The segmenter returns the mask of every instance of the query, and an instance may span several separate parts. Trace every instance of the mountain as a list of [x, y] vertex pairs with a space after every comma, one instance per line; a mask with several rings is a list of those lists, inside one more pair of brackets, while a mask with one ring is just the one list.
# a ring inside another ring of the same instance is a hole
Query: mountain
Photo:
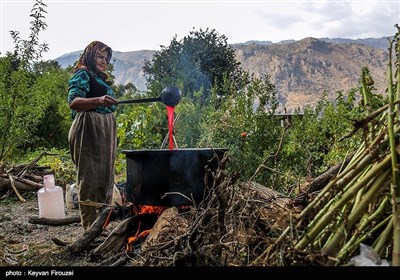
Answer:
[[386, 36], [388, 37], [375, 38], [355, 39], [334, 38], [330, 39], [331, 38], [320, 38], [320, 40], [327, 42], [343, 44], [361, 44], [376, 48], [381, 48], [379, 49], [387, 50], [389, 45], [388, 44], [388, 40], [389, 38], [393, 39], [393, 36]]
[[[114, 69], [115, 83], [120, 84], [126, 84], [130, 82], [134, 84], [138, 90], [143, 91], [146, 89], [146, 80], [142, 69], [144, 60], [146, 59], [151, 60], [156, 51], [150, 50], [142, 50], [138, 51], [126, 52], [113, 51], [113, 56], [112, 61], [114, 65]], [[64, 69], [69, 66], [75, 64], [83, 50], [72, 52], [55, 59]]]
[[[271, 81], [276, 87], [280, 104], [289, 110], [316, 103], [324, 91], [330, 99], [334, 99], [338, 91], [347, 91], [358, 86], [361, 75], [361, 68], [368, 67], [372, 76], [378, 93], [384, 93], [387, 83], [386, 73], [388, 62], [388, 37], [350, 40], [338, 38], [331, 39], [325, 38], [318, 39], [309, 37], [301, 40], [287, 40], [276, 43], [265, 41], [251, 41], [231, 45], [236, 51], [236, 57], [244, 69], [258, 77], [270, 76]], [[142, 68], [145, 59], [151, 60], [156, 51], [152, 50], [141, 50], [129, 52], [113, 52], [115, 83], [120, 84], [132, 83], [141, 91], [146, 90], [146, 81]], [[63, 68], [74, 64], [82, 51], [76, 51], [62, 56], [56, 59]]]
[[384, 93], [386, 86], [386, 73], [388, 62], [388, 53], [382, 49], [368, 46], [363, 44], [331, 43], [316, 38], [306, 38], [299, 41], [283, 44], [261, 45], [256, 44], [248, 45], [236, 45], [236, 56], [242, 67], [257, 77], [262, 77], [267, 73], [270, 77], [271, 81], [276, 87], [281, 105], [290, 110], [307, 104], [312, 105], [316, 103], [325, 90], [330, 99], [334, 99], [337, 92], [341, 90], [345, 92], [359, 85], [362, 67], [368, 67], [375, 82], [374, 85], [379, 93]]
[[[388, 38], [393, 38], [393, 36], [385, 36], [387, 37], [373, 38], [357, 39], [335, 38], [318, 38], [318, 40], [324, 41], [329, 43], [348, 44], [361, 44], [376, 48], [380, 48], [386, 50], [388, 49]], [[269, 45], [274, 44], [270, 41], [263, 41], [254, 40], [250, 41], [246, 41], [245, 43], [238, 43], [232, 45], [234, 46], [239, 45], [249, 45], [253, 44], [264, 45]], [[285, 44], [297, 42], [295, 40], [291, 39], [289, 40], [285, 40], [277, 42], [276, 44]]]

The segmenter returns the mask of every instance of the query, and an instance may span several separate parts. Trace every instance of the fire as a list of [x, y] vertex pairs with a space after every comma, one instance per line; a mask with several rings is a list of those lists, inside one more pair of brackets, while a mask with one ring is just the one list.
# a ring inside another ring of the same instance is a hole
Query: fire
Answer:
[[133, 215], [138, 215], [148, 213], [155, 213], [158, 215], [160, 215], [166, 208], [167, 207], [160, 206], [142, 205], [134, 205], [132, 212]]
[[138, 221], [135, 227], [133, 236], [127, 238], [126, 251], [132, 251], [134, 247], [135, 243], [140, 242], [149, 234], [154, 224], [149, 226], [149, 221], [145, 218], [149, 219], [149, 215], [154, 215], [158, 218], [161, 214], [166, 208], [162, 206], [140, 205], [134, 205], [132, 208], [132, 215], [138, 216]]
[[137, 230], [134, 236], [128, 237], [127, 240], [127, 249], [128, 251], [132, 250], [133, 245], [135, 241], [141, 238], [143, 238], [145, 237], [150, 233], [151, 229], [149, 229], [141, 231], [141, 224], [140, 222]]
[[[132, 251], [135, 247], [135, 245], [143, 242], [143, 241], [151, 231], [153, 229], [154, 225], [158, 218], [167, 207], [162, 206], [140, 205], [133, 205], [131, 213], [138, 219], [134, 219], [134, 227], [131, 233], [132, 235], [129, 236], [126, 241], [126, 251]], [[187, 210], [191, 208], [188, 206], [179, 206], [178, 208], [181, 210]]]

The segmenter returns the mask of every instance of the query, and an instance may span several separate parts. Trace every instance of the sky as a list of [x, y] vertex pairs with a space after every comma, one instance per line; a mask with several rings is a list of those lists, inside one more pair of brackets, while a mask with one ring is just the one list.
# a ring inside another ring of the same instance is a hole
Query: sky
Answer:
[[[39, 34], [39, 42], [48, 44], [50, 50], [42, 55], [44, 59], [54, 59], [64, 54], [84, 49], [91, 41], [99, 40], [110, 46], [115, 51], [160, 50], [162, 46], [168, 46], [174, 37], [180, 40], [194, 30], [215, 29], [218, 34], [226, 36], [228, 44], [239, 43], [255, 40], [277, 42], [290, 39], [299, 40], [307, 37], [322, 38], [346, 38], [350, 39], [392, 37], [398, 30], [393, 26], [400, 23], [400, 0], [382, 0], [366, 1], [360, 0], [346, 1], [324, 0], [315, 1], [293, 0], [269, 0], [249, 1], [231, 0], [227, 1], [211, 0], [162, 0], [122, 1], [80, 0], [74, 1], [42, 0], [47, 6], [44, 20], [48, 27]], [[13, 49], [14, 45], [9, 31], [19, 31], [21, 39], [28, 39], [30, 32], [30, 22], [34, 19], [29, 15], [36, 1], [0, 0], [0, 56]]]

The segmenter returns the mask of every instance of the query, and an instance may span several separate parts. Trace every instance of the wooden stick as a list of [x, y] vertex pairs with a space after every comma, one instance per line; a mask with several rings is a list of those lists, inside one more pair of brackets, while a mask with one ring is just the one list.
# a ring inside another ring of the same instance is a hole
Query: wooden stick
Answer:
[[53, 219], [55, 218], [48, 218], [36, 216], [31, 216], [28, 221], [29, 223], [34, 224], [50, 225], [55, 226], [66, 225], [74, 223], [80, 222], [81, 220], [79, 215], [75, 215], [69, 217]]
[[37, 183], [33, 181], [13, 176], [10, 174], [0, 174], [0, 181], [2, 181], [0, 185], [0, 187], [11, 187], [11, 183], [9, 179], [9, 175], [10, 177], [11, 175], [14, 180], [15, 187], [20, 190], [29, 191], [38, 190], [41, 188], [43, 188], [43, 184]]
[[54, 154], [46, 152], [42, 152], [40, 155], [27, 165], [23, 168], [23, 170], [17, 174], [17, 177], [23, 178], [24, 177], [26, 172], [27, 172], [29, 168], [36, 164], [43, 156], [49, 156], [47, 155], [55, 156], [59, 154]]
[[90, 244], [93, 241], [99, 236], [102, 231], [103, 226], [108, 216], [110, 210], [111, 212], [113, 208], [114, 207], [108, 206], [110, 207], [104, 207], [99, 214], [96, 219], [87, 231], [85, 232], [80, 236], [78, 238], [75, 242], [70, 245], [66, 247], [73, 253], [80, 253], [84, 251]]
[[11, 186], [16, 194], [20, 201], [25, 202], [25, 200], [20, 194], [14, 184], [14, 180], [13, 177], [9, 174], [8, 173], [10, 180]]

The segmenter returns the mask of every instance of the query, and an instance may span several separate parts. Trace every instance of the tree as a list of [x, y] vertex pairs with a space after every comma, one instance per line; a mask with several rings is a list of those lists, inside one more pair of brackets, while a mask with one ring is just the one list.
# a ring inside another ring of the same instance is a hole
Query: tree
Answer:
[[44, 4], [42, 0], [36, 0], [30, 15], [34, 20], [30, 22], [31, 26], [30, 28], [31, 32], [29, 38], [24, 40], [20, 38], [18, 31], [10, 31], [11, 36], [13, 39], [15, 47], [14, 48], [14, 53], [17, 58], [24, 64], [28, 66], [33, 62], [41, 58], [42, 57], [42, 53], [48, 51], [48, 45], [44, 43], [39, 45], [39, 32], [46, 29], [47, 25], [44, 21], [45, 18], [44, 13], [48, 13], [45, 10], [46, 4]]
[[22, 146], [30, 140], [34, 132], [34, 128], [39, 122], [47, 105], [48, 97], [42, 83], [37, 82], [35, 75], [25, 68], [18, 66], [18, 59], [13, 55], [9, 54], [5, 57], [0, 58], [0, 129], [1, 133], [0, 142], [0, 161], [15, 148]]
[[[234, 81], [226, 79], [223, 85], [219, 88], [213, 88], [211, 101], [214, 105], [209, 106], [210, 110], [199, 122], [201, 135], [198, 146], [206, 146], [228, 148], [228, 152], [231, 156], [230, 169], [240, 173], [243, 179], [250, 179], [259, 165], [270, 155], [276, 153], [281, 135], [280, 120], [274, 115], [278, 105], [275, 87], [271, 82], [269, 76], [261, 78], [255, 78], [247, 73], [242, 76], [241, 81]], [[258, 181], [262, 183], [267, 183], [270, 177], [267, 173], [266, 176], [258, 176]], [[222, 98], [217, 94], [221, 91], [229, 91], [233, 94]], [[193, 122], [192, 127], [196, 127], [197, 123]], [[216, 111], [214, 107], [220, 107]], [[179, 132], [183, 129], [176, 129]], [[185, 115], [182, 119], [186, 119]]]
[[[67, 101], [68, 84], [67, 82], [70, 76], [70, 72], [61, 68], [61, 66], [55, 61], [38, 62], [34, 66], [34, 70], [37, 77], [37, 83], [42, 83], [43, 91], [48, 95], [47, 105], [43, 115], [35, 129], [33, 135], [25, 147], [27, 149], [34, 150], [38, 148], [50, 148], [54, 147], [59, 148], [68, 148], [68, 135], [70, 126], [72, 121], [70, 117], [70, 110]], [[38, 92], [38, 96], [43, 93]]]
[[203, 93], [200, 99], [201, 103], [205, 104], [210, 96], [210, 90], [213, 85], [220, 86], [226, 77], [235, 80], [239, 79], [242, 73], [239, 62], [235, 59], [235, 50], [228, 45], [226, 36], [218, 34], [215, 29], [211, 30], [193, 30], [179, 42], [175, 36], [168, 47], [162, 46], [160, 51], [154, 55], [152, 61], [145, 60], [143, 70], [147, 77], [150, 91], [159, 93], [165, 86], [173, 84], [181, 88], [183, 95], [193, 98], [195, 93], [202, 89]]
[[11, 35], [14, 39], [15, 47], [13, 53], [7, 52], [5, 57], [0, 57], [0, 129], [1, 133], [0, 142], [0, 161], [7, 156], [12, 157], [14, 151], [17, 155], [21, 149], [26, 151], [28, 147], [35, 147], [34, 141], [38, 139], [38, 129], [41, 123], [48, 121], [51, 117], [56, 116], [57, 109], [53, 106], [55, 96], [61, 96], [64, 92], [62, 83], [66, 83], [65, 78], [61, 71], [49, 71], [49, 69], [55, 69], [51, 62], [47, 64], [38, 62], [43, 52], [47, 50], [47, 44], [39, 44], [39, 33], [46, 28], [46, 24], [43, 20], [46, 6], [41, 0], [37, 0], [33, 7], [31, 15], [34, 19], [31, 23], [31, 33], [28, 40], [24, 40], [19, 37], [19, 32], [11, 31]]

